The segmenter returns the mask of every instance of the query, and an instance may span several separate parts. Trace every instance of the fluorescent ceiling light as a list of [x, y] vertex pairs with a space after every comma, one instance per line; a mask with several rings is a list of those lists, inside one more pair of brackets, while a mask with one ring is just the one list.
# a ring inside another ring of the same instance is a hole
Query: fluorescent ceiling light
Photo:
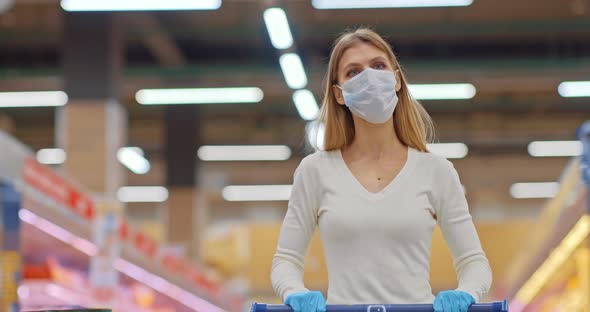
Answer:
[[516, 183], [510, 186], [510, 193], [513, 198], [521, 199], [530, 198], [552, 198], [558, 193], [560, 184], [556, 182], [533, 182], [531, 183]]
[[317, 135], [316, 142], [318, 149], [323, 150], [324, 150], [325, 146], [325, 131], [326, 133], [325, 125], [324, 123], [320, 123], [317, 129]]
[[144, 105], [186, 104], [211, 104], [234, 103], [258, 103], [263, 99], [264, 95], [262, 89], [255, 87], [237, 87], [233, 88], [200, 88], [192, 89], [188, 88], [184, 89], [144, 89], [137, 92], [136, 97], [137, 102]]
[[468, 152], [468, 148], [466, 144], [462, 143], [434, 143], [432, 144], [427, 144], [428, 150], [433, 153], [446, 158], [463, 158], [467, 156]]
[[119, 149], [117, 156], [118, 160], [125, 166], [130, 170], [136, 174], [143, 174], [148, 173], [151, 167], [149, 162], [144, 156], [144, 152], [141, 148], [137, 147], [124, 147]]
[[441, 7], [464, 6], [468, 6], [472, 4], [474, 0], [312, 0], [312, 5], [317, 9], [349, 9], [372, 8], [392, 8], [415, 7]]
[[466, 83], [458, 83], [454, 84], [415, 84], [409, 85], [409, 89], [414, 98], [421, 100], [436, 100], [459, 99], [470, 99], [474, 97], [476, 93], [476, 88], [472, 84]]
[[157, 186], [127, 186], [119, 188], [117, 193], [118, 199], [122, 202], [165, 202], [168, 198], [169, 193], [165, 187]]
[[325, 146], [325, 124], [317, 121], [312, 122], [308, 122], [306, 126], [307, 138], [310, 145], [316, 150], [324, 150]]
[[291, 150], [288, 146], [280, 145], [255, 145], [217, 146], [208, 145], [199, 147], [197, 154], [199, 158], [204, 161], [281, 161], [288, 160], [291, 156]]
[[559, 94], [563, 97], [590, 97], [590, 81], [566, 81], [568, 82], [563, 82], [559, 84], [558, 89]]
[[0, 92], [0, 108], [17, 107], [47, 107], [64, 106], [68, 101], [68, 97], [66, 93], [62, 91], [34, 91], [30, 92]]
[[295, 89], [299, 89], [304, 88], [307, 84], [307, 79], [305, 71], [301, 60], [298, 54], [292, 53], [282, 54], [279, 60], [282, 71], [287, 84], [290, 88]]
[[290, 185], [243, 185], [239, 186], [228, 186], [224, 188], [222, 194], [224, 199], [228, 201], [287, 201], [290, 197], [292, 186]]
[[220, 0], [61, 0], [61, 7], [66, 11], [156, 11], [179, 10], [215, 10], [220, 8], [222, 1]]
[[569, 157], [578, 156], [582, 154], [582, 143], [579, 141], [534, 141], [528, 144], [528, 151], [531, 156], [536, 157]]
[[45, 148], [47, 149], [42, 149], [37, 152], [36, 157], [38, 162], [42, 164], [51, 165], [56, 165], [63, 164], [66, 160], [66, 154], [63, 149], [55, 148]]
[[283, 9], [279, 8], [270, 8], [264, 11], [263, 17], [272, 45], [277, 49], [287, 49], [291, 47], [293, 43], [293, 38], [290, 29], [286, 14]]
[[293, 100], [300, 116], [305, 120], [315, 120], [319, 115], [320, 111], [318, 105], [314, 96], [312, 92], [306, 89], [298, 90], [294, 92], [293, 96]]

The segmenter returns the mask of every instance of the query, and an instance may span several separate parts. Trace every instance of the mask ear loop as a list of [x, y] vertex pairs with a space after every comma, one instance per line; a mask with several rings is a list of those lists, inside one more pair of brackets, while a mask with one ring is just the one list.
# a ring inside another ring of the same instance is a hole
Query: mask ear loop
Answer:
[[[332, 84], [341, 90], [343, 90], [341, 86], [340, 86], [335, 82]], [[345, 106], [347, 110], [349, 108]]]

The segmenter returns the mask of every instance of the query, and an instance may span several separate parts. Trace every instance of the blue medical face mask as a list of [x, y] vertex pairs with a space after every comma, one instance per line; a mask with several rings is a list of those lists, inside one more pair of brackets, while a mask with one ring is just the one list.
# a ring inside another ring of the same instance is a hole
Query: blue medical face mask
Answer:
[[395, 76], [394, 72], [386, 70], [377, 70], [372, 68], [368, 68], [344, 83], [342, 86], [337, 86], [342, 90], [345, 104], [354, 114], [370, 123], [376, 124], [380, 124], [384, 123], [390, 119], [398, 103], [398, 99], [395, 88], [397, 82]]

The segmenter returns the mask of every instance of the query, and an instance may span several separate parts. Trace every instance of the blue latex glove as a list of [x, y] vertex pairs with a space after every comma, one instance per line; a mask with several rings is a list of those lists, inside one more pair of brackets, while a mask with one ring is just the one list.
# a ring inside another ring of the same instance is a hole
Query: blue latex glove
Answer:
[[309, 291], [289, 295], [286, 299], [285, 304], [290, 306], [295, 312], [326, 312], [326, 303], [322, 293], [318, 291]]
[[434, 312], [467, 312], [470, 306], [475, 303], [475, 299], [469, 294], [465, 292], [461, 291], [456, 291], [452, 290], [450, 291], [443, 291], [438, 294], [433, 304]]

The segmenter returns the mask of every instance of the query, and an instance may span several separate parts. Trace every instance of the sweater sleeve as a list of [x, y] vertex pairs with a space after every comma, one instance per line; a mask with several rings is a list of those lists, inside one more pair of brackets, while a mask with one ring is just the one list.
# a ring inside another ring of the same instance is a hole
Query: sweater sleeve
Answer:
[[442, 175], [436, 182], [440, 188], [438, 211], [438, 220], [445, 240], [450, 249], [458, 279], [458, 290], [464, 291], [472, 295], [477, 302], [483, 300], [491, 287], [492, 279], [492, 272], [487, 258], [481, 246], [480, 241], [470, 214], [464, 191], [457, 172], [452, 163], [445, 158]]
[[277, 249], [272, 261], [271, 278], [272, 286], [275, 292], [284, 302], [289, 295], [298, 292], [307, 291], [303, 283], [304, 261], [308, 246], [317, 225], [319, 200], [319, 189], [317, 185], [317, 175], [308, 157], [304, 159], [295, 171], [294, 181], [286, 215], [281, 228]]

